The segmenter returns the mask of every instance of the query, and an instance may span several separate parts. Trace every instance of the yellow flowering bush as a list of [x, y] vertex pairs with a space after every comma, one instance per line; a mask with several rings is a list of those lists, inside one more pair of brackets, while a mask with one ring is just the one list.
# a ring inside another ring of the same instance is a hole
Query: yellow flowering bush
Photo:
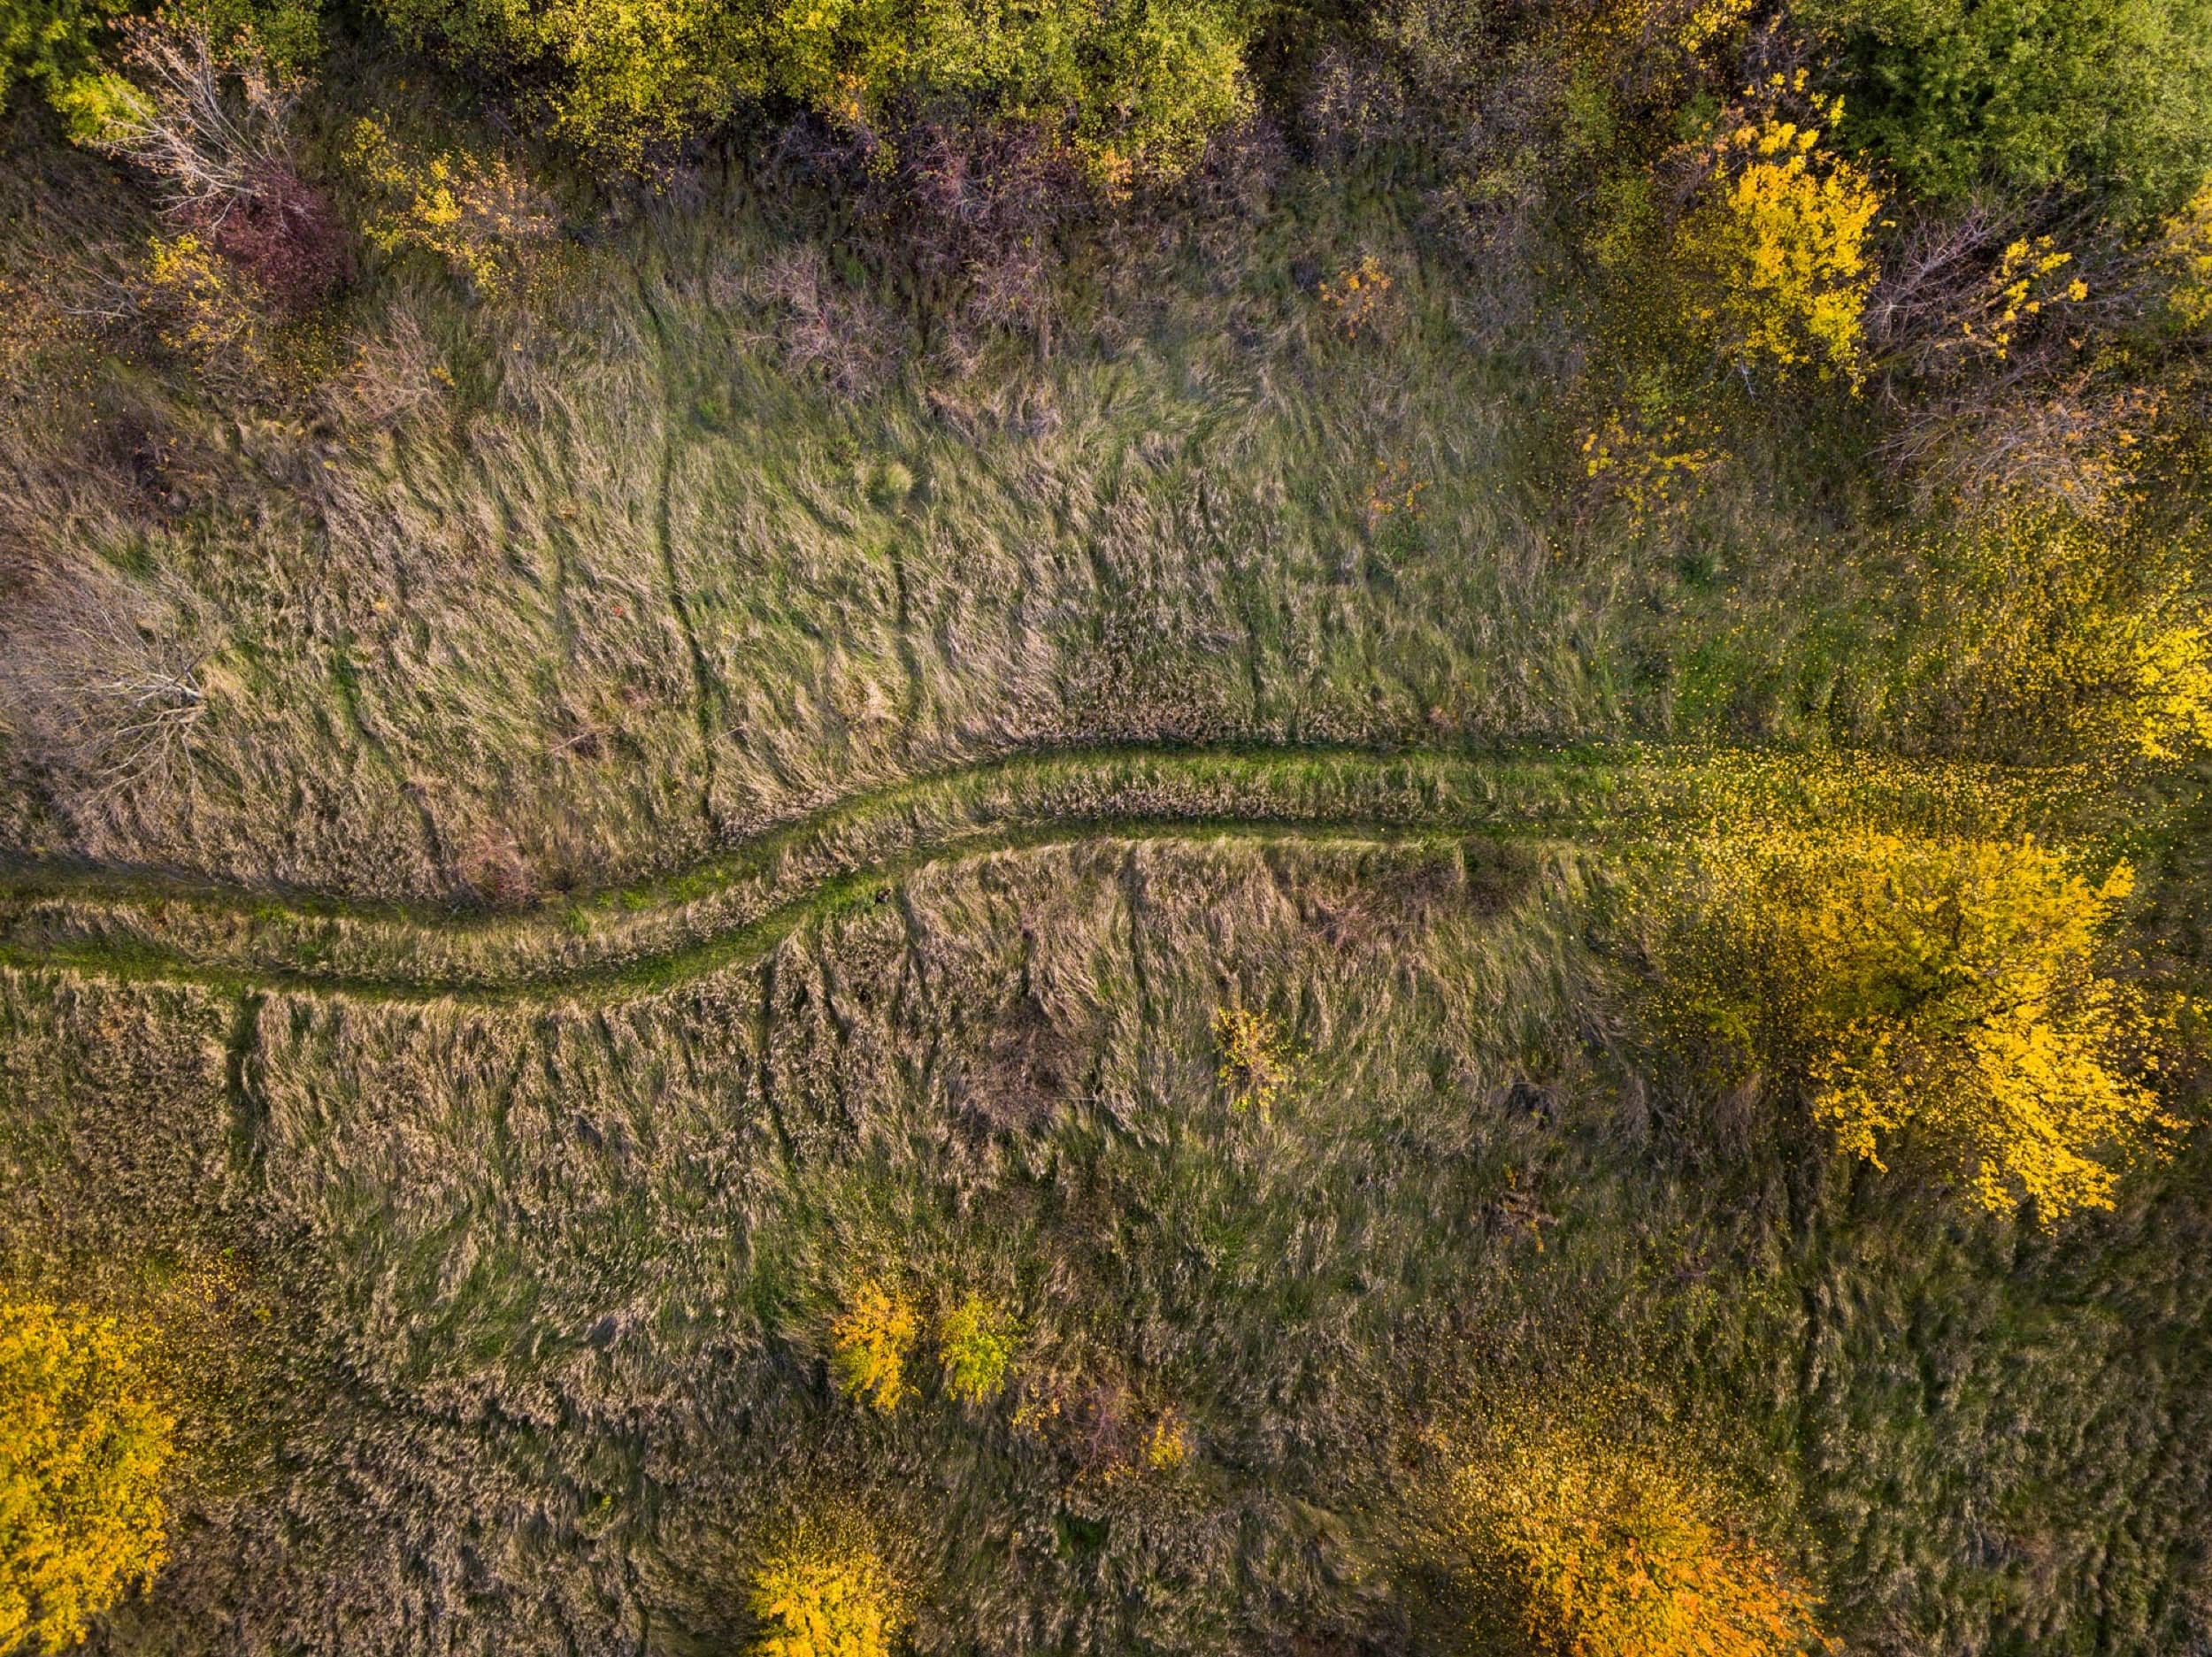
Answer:
[[750, 1648], [759, 1657], [886, 1657], [903, 1617], [895, 1584], [879, 1555], [862, 1541], [835, 1538], [813, 1526], [804, 1526], [754, 1575], [749, 1607], [763, 1629]]
[[903, 1294], [872, 1278], [862, 1282], [851, 1294], [847, 1308], [833, 1323], [832, 1369], [841, 1388], [849, 1395], [866, 1398], [877, 1409], [889, 1413], [911, 1392], [904, 1364], [916, 1341], [918, 1323], [913, 1305]]
[[1230, 1093], [1234, 1108], [1269, 1113], [1292, 1072], [1286, 1042], [1277, 1021], [1266, 1012], [1240, 1008], [1222, 1008], [1214, 1014], [1213, 1031], [1218, 1051], [1217, 1080]]
[[376, 204], [363, 219], [362, 234], [370, 243], [388, 255], [410, 249], [437, 255], [483, 292], [496, 293], [507, 285], [514, 263], [526, 244], [551, 235], [556, 221], [540, 192], [503, 157], [481, 158], [465, 151], [449, 150], [428, 156], [417, 155], [397, 143], [380, 121], [363, 117], [351, 130], [347, 158], [376, 196]]
[[2131, 1055], [2148, 1054], [2154, 1024], [2138, 993], [2100, 970], [2107, 934], [2133, 878], [2124, 864], [2093, 882], [2033, 839], [2001, 842], [1908, 840], [1896, 836], [1778, 834], [1707, 843], [1666, 901], [1670, 912], [1653, 952], [1672, 1014], [1699, 1036], [1798, 1076], [1839, 1149], [1878, 1165], [1892, 1145], [1910, 1145], [1962, 1182], [1977, 1206], [2003, 1211], [2031, 1197], [2047, 1224], [2081, 1209], [2111, 1208], [2120, 1166], [2154, 1149], [2171, 1124], [2151, 1090], [2129, 1076]]
[[0, 1652], [27, 1643], [53, 1651], [76, 1644], [88, 1622], [130, 1589], [148, 1582], [165, 1561], [166, 1514], [161, 1487], [173, 1454], [173, 1419], [150, 1397], [140, 1342], [111, 1319], [36, 1300], [0, 1302]]
[[2167, 301], [2175, 320], [2185, 329], [2199, 330], [2212, 326], [2212, 181], [2208, 181], [2182, 210], [2167, 221], [2160, 250], [2160, 261], [2169, 280]]
[[1316, 296], [1347, 338], [1356, 338], [1363, 328], [1371, 327], [1379, 318], [1384, 303], [1394, 283], [1379, 261], [1371, 255], [1318, 284]]
[[[1819, 149], [1820, 129], [1770, 116], [1736, 127], [1724, 141], [1708, 198], [1682, 223], [1678, 250], [1692, 278], [1689, 318], [1720, 350], [1738, 362], [1791, 372], [1810, 366], [1824, 379], [1840, 373], [1856, 384], [1863, 377], [1863, 311], [1877, 276], [1865, 243], [1881, 204], [1865, 172], [1850, 160]], [[1841, 117], [1840, 100], [1815, 101], [1822, 119], [1832, 123]]]
[[1511, 1422], [1450, 1477], [1441, 1528], [1490, 1613], [1541, 1657], [1779, 1657], [1826, 1649], [1814, 1621], [1819, 1602], [1761, 1549], [1722, 1526], [1711, 1492], [1647, 1454], [1624, 1447], [1595, 1431], [1530, 1421]]
[[938, 1342], [947, 1392], [962, 1403], [981, 1404], [997, 1397], [1006, 1385], [1018, 1344], [1018, 1330], [1011, 1315], [987, 1297], [972, 1293], [965, 1297], [941, 1322]]
[[1410, 461], [1402, 456], [1394, 458], [1378, 458], [1374, 479], [1370, 484], [1365, 506], [1368, 528], [1371, 531], [1394, 516], [1417, 519], [1421, 514], [1420, 497], [1428, 487], [1428, 480], [1413, 476]]

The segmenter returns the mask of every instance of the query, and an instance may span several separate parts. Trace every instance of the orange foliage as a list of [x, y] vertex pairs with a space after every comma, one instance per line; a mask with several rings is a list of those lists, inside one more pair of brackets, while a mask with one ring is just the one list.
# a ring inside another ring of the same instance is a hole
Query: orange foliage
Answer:
[[1453, 1475], [1446, 1523], [1487, 1603], [1542, 1657], [1779, 1657], [1828, 1649], [1815, 1624], [1817, 1599], [1759, 1547], [1716, 1520], [1717, 1500], [1694, 1479], [1590, 1431], [1523, 1422]]

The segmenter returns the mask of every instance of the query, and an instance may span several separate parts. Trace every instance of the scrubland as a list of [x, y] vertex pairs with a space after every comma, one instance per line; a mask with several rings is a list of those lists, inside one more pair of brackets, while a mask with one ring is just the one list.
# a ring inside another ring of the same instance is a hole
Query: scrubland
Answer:
[[[2212, 1653], [2212, 1142], [2204, 1132], [2212, 647], [2202, 556], [2212, 219], [2193, 0], [2078, 6], [2062, 19], [2111, 74], [2001, 85], [1963, 134], [1915, 89], [1927, 25], [1967, 82], [2032, 63], [1967, 49], [2001, 23], [1839, 5], [1224, 6], [843, 9], [736, 31], [741, 8], [639, 6], [597, 35], [581, 10], [388, 0], [358, 14], [243, 0], [100, 34], [73, 0], [31, 35], [0, 4], [0, 1652], [883, 1657], [887, 1652], [1602, 1657]], [[251, 164], [227, 186], [164, 151], [157, 71], [196, 51]]]

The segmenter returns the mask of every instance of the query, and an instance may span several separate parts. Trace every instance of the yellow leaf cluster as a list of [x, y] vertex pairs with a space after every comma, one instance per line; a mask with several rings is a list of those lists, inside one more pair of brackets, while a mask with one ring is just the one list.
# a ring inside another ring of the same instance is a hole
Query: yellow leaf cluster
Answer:
[[1426, 479], [1413, 477], [1410, 462], [1403, 456], [1377, 459], [1375, 478], [1370, 486], [1365, 504], [1369, 529], [1372, 530], [1385, 519], [1398, 515], [1415, 518], [1421, 515], [1420, 497], [1429, 486]]
[[256, 345], [261, 323], [250, 293], [232, 268], [202, 236], [188, 232], [171, 237], [157, 235], [150, 242], [143, 272], [144, 305], [164, 345], [199, 360], [233, 350], [250, 350]]
[[56, 1651], [81, 1639], [88, 1622], [130, 1589], [150, 1579], [165, 1561], [166, 1517], [161, 1485], [172, 1455], [174, 1423], [148, 1395], [140, 1343], [112, 1320], [42, 1301], [0, 1302], [0, 1652], [27, 1642]]
[[[1862, 312], [1878, 274], [1867, 253], [1867, 237], [1882, 204], [1863, 169], [1818, 147], [1819, 130], [1773, 117], [1738, 126], [1723, 142], [1709, 197], [1683, 222], [1678, 251], [1694, 277], [1690, 318], [1720, 349], [1740, 363], [1792, 372], [1809, 365], [1824, 380], [1840, 372], [1856, 385], [1863, 378]], [[1839, 100], [1818, 106], [1832, 124], [1842, 114]]]
[[2176, 622], [2160, 625], [2145, 625], [2131, 629], [2129, 639], [2128, 690], [2124, 735], [2141, 758], [2169, 762], [2212, 746], [2212, 630], [2197, 622]]
[[1319, 282], [1317, 292], [1319, 303], [1333, 315], [1337, 324], [1348, 338], [1356, 337], [1363, 328], [1371, 326], [1379, 317], [1382, 305], [1393, 285], [1391, 278], [1377, 258], [1370, 255], [1331, 278]]
[[515, 265], [526, 243], [545, 239], [554, 229], [554, 219], [536, 189], [503, 157], [485, 158], [457, 150], [421, 156], [397, 143], [378, 120], [363, 117], [350, 131], [348, 160], [378, 196], [378, 204], [363, 218], [362, 233], [371, 244], [389, 255], [411, 249], [436, 255], [484, 293], [498, 293], [509, 286]]
[[854, 1289], [845, 1311], [833, 1321], [831, 1367], [841, 1386], [849, 1395], [866, 1398], [877, 1409], [888, 1413], [912, 1392], [904, 1367], [917, 1339], [918, 1322], [913, 1305], [902, 1293], [869, 1278]]
[[1144, 1464], [1155, 1471], [1171, 1471], [1184, 1465], [1189, 1459], [1192, 1448], [1190, 1432], [1179, 1411], [1170, 1408], [1156, 1419], [1146, 1438], [1143, 1453]]
[[764, 1629], [751, 1646], [757, 1657], [886, 1657], [902, 1617], [895, 1584], [881, 1559], [863, 1543], [836, 1540], [804, 1529], [755, 1575], [749, 1607]]
[[2125, 864], [2093, 882], [2032, 838], [2012, 841], [1923, 840], [1893, 836], [1776, 834], [1709, 844], [1698, 855], [1658, 955], [1663, 981], [1684, 1013], [1805, 1082], [1814, 1115], [1844, 1151], [1879, 1164], [1892, 1145], [1909, 1146], [1961, 1182], [1978, 1207], [2001, 1211], [2032, 1198], [2044, 1224], [2112, 1204], [2120, 1165], [2154, 1148], [2171, 1124], [2151, 1089], [2127, 1076], [2129, 1055], [2149, 1051], [2154, 1023], [2138, 994], [2099, 969], [2108, 932], [2133, 878]]
[[2159, 257], [2169, 279], [2168, 303], [2176, 320], [2185, 329], [2199, 330], [2212, 326], [2212, 181], [2208, 181], [2182, 210], [2166, 223]]
[[2018, 240], [2008, 245], [1985, 280], [1986, 301], [1978, 312], [1971, 312], [1961, 320], [1963, 337], [2000, 360], [2007, 358], [2020, 327], [2051, 304], [2078, 302], [2087, 296], [2087, 285], [2078, 278], [2062, 278], [2061, 273], [2072, 259], [2071, 253], [2057, 249], [2048, 235]]
[[1613, 410], [1583, 433], [1580, 448], [1585, 474], [1594, 495], [1624, 500], [1638, 524], [1664, 517], [1686, 504], [1701, 490], [1701, 477], [1724, 457], [1708, 424], [1679, 412], [1647, 418], [1634, 410]]
[[1270, 1112], [1290, 1078], [1291, 1069], [1286, 1042], [1277, 1021], [1267, 1012], [1240, 1008], [1222, 1008], [1214, 1014], [1213, 1032], [1218, 1050], [1217, 1080], [1229, 1092], [1236, 1109], [1253, 1109], [1264, 1116]]
[[1443, 1526], [1487, 1598], [1504, 1609], [1530, 1651], [1546, 1657], [1775, 1657], [1826, 1649], [1815, 1624], [1817, 1600], [1762, 1550], [1717, 1523], [1710, 1495], [1650, 1454], [1624, 1447], [1590, 1430], [1517, 1421], [1497, 1440], [1455, 1470], [1448, 1488]]

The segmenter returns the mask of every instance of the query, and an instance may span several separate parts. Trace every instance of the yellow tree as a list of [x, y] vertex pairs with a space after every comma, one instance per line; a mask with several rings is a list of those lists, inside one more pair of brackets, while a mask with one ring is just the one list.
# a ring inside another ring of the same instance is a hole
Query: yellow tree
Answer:
[[2093, 881], [2043, 843], [1916, 840], [1892, 835], [1778, 834], [1710, 844], [1669, 894], [1652, 947], [1671, 1021], [1709, 1047], [1716, 1038], [1754, 1062], [1798, 1076], [1839, 1148], [1879, 1164], [1891, 1146], [1909, 1146], [1962, 1182], [1977, 1205], [2000, 1211], [2032, 1197], [2047, 1224], [2081, 1208], [2110, 1208], [2121, 1167], [2158, 1149], [2171, 1123], [2151, 1089], [2129, 1073], [2135, 1056], [2154, 1070], [2155, 1022], [2137, 991], [2099, 969], [2116, 911], [2132, 886], [2125, 864]]
[[173, 1421], [147, 1394], [139, 1343], [111, 1320], [41, 1301], [0, 1302], [0, 1652], [26, 1644], [52, 1651], [81, 1639], [88, 1621], [157, 1571], [165, 1558], [163, 1476], [172, 1455]]
[[845, 1310], [833, 1322], [831, 1368], [841, 1386], [849, 1394], [867, 1398], [879, 1411], [892, 1412], [911, 1390], [904, 1368], [918, 1337], [918, 1319], [911, 1301], [899, 1291], [872, 1278], [861, 1281], [851, 1293]]
[[1700, 1481], [1595, 1431], [1517, 1416], [1494, 1428], [1489, 1442], [1455, 1469], [1448, 1488], [1441, 1528], [1486, 1611], [1540, 1657], [1782, 1657], [1825, 1648], [1814, 1621], [1818, 1600], [1761, 1548], [1719, 1522], [1717, 1500]]
[[[1877, 275], [1865, 243], [1881, 205], [1863, 169], [1819, 146], [1820, 129], [1770, 117], [1736, 127], [1722, 142], [1705, 200], [1683, 222], [1677, 249], [1689, 278], [1689, 320], [1724, 353], [1743, 365], [1792, 372], [1810, 368], [1824, 380], [1840, 373], [1856, 384], [1862, 376], [1863, 311]], [[1842, 115], [1839, 100], [1816, 104], [1821, 118], [1832, 124]], [[1773, 91], [1802, 93], [1802, 79]]]
[[803, 1523], [755, 1575], [749, 1605], [762, 1629], [752, 1647], [757, 1657], [884, 1657], [903, 1618], [895, 1581], [879, 1553], [862, 1538], [844, 1534], [856, 1527], [847, 1523], [827, 1525]]

